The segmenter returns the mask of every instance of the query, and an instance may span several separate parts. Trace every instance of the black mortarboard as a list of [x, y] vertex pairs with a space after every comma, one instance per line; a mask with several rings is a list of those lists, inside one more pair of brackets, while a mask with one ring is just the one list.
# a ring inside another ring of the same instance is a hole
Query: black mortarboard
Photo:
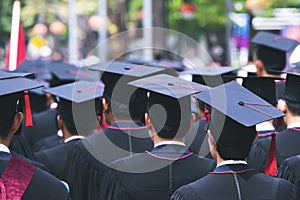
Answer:
[[[191, 113], [191, 95], [202, 91], [207, 89], [207, 87], [203, 85], [191, 82], [186, 81], [179, 78], [164, 74], [153, 76], [141, 79], [128, 83], [133, 86], [143, 89], [150, 92], [148, 111], [149, 115], [154, 126], [159, 135], [165, 138], [173, 138], [177, 133], [177, 137], [181, 137], [186, 134], [189, 125], [189, 121]], [[164, 127], [168, 127], [166, 132]]]
[[254, 93], [268, 102], [274, 106], [276, 106], [277, 102], [276, 87], [275, 79], [271, 77], [249, 77], [243, 79], [243, 86]]
[[[139, 65], [127, 63], [119, 62], [101, 63], [97, 65], [91, 66], [90, 69], [102, 72], [101, 79], [105, 85], [104, 97], [110, 102], [115, 102], [114, 107], [111, 103], [113, 113], [115, 109], [121, 110], [122, 106], [122, 113], [128, 113], [122, 117], [127, 119], [131, 118], [136, 119], [143, 119], [146, 108], [146, 93], [135, 88], [131, 86], [127, 85], [128, 82], [144, 77], [160, 73], [165, 69], [149, 66]], [[128, 115], [130, 113], [130, 118]]]
[[90, 131], [96, 128], [95, 123], [94, 123], [97, 118], [96, 114], [98, 112], [97, 107], [100, 102], [98, 98], [103, 95], [104, 85], [101, 81], [94, 82], [86, 81], [77, 81], [77, 82], [66, 84], [52, 88], [46, 89], [45, 92], [49, 93], [59, 98], [59, 103], [58, 110], [63, 119], [69, 126], [68, 128], [74, 133], [82, 133], [86, 134], [86, 131]]
[[290, 73], [288, 73], [287, 76], [285, 86], [285, 92], [284, 96], [285, 100], [292, 101], [290, 102], [300, 103], [300, 88], [299, 90], [300, 84], [300, 74]]
[[293, 50], [298, 44], [299, 43], [295, 40], [287, 38], [284, 37], [279, 35], [267, 32], [259, 32], [252, 38], [251, 42], [258, 45], [268, 47], [272, 49], [274, 49], [285, 52], [289, 52]]
[[[285, 115], [273, 106], [261, 98], [250, 91], [234, 82], [230, 82], [201, 93], [197, 94], [196, 97], [197, 98], [213, 107], [211, 121], [208, 128], [211, 132], [217, 141], [217, 149], [223, 148], [227, 151], [228, 155], [223, 155], [222, 159], [244, 159], [247, 157], [256, 134], [255, 125], [259, 123], [284, 116]], [[267, 164], [266, 169], [266, 173], [274, 175], [273, 164], [271, 168], [269, 160], [273, 160], [274, 156], [269, 156]], [[275, 135], [271, 137], [275, 138]]]
[[99, 75], [96, 73], [94, 73], [89, 70], [85, 67], [79, 68], [74, 65], [67, 63], [59, 61], [53, 61], [55, 62], [51, 62], [47, 63], [46, 68], [52, 75], [52, 78], [50, 82], [50, 86], [53, 87], [64, 84], [73, 82], [79, 80], [88, 80], [90, 81], [99, 80]]
[[295, 40], [290, 39], [282, 37], [282, 36], [271, 33], [265, 32], [260, 32], [255, 35], [251, 41], [253, 42], [251, 43], [258, 45], [258, 46], [256, 50], [256, 57], [263, 62], [264, 66], [268, 73], [273, 74], [275, 74], [284, 69], [286, 65], [286, 53], [292, 51], [298, 44], [299, 43]]
[[195, 95], [196, 98], [204, 102], [233, 120], [237, 123], [241, 124], [245, 127], [250, 127], [262, 122], [284, 116], [284, 114], [278, 110], [273, 106], [261, 98], [245, 88], [239, 85], [233, 81], [216, 87]]
[[232, 80], [236, 79], [238, 77], [233, 73], [238, 70], [238, 68], [232, 67], [227, 67], [213, 66], [211, 67], [204, 67], [191, 70], [187, 70], [181, 73], [182, 74], [191, 74], [192, 76], [192, 81], [212, 87], [214, 87], [223, 84]]
[[[21, 98], [21, 93], [24, 93], [25, 110], [26, 118], [26, 126], [32, 126], [32, 119], [31, 115], [30, 102], [28, 94], [28, 90], [38, 88], [43, 86], [37, 82], [23, 77], [24, 74], [20, 73], [13, 73], [3, 72], [3, 70], [0, 74], [0, 100], [3, 96], [6, 99], [10, 99], [11, 96], [11, 102], [17, 103], [13, 101], [15, 101]], [[6, 113], [6, 109], [10, 109], [6, 101], [5, 100], [6, 103], [2, 103], [3, 105], [2, 109], [2, 113]]]

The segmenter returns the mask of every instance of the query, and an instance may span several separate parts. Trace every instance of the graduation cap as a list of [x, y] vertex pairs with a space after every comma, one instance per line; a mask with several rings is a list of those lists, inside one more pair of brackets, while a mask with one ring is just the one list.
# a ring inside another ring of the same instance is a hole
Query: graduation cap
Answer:
[[298, 103], [300, 102], [300, 88], [299, 90], [300, 84], [300, 74], [290, 73], [288, 73], [287, 76], [285, 86], [285, 92], [284, 96], [285, 100], [287, 100], [291, 102]]
[[218, 66], [214, 66], [210, 67], [204, 67], [191, 70], [187, 70], [179, 74], [183, 75], [186, 74], [191, 74], [192, 76], [192, 81], [212, 87], [214, 87], [233, 80], [237, 78], [238, 78], [234, 72], [238, 70], [238, 68], [225, 66], [224, 67]]
[[51, 72], [52, 76], [52, 78], [50, 82], [50, 86], [53, 87], [64, 84], [73, 82], [76, 80], [91, 80], [89, 81], [99, 80], [99, 76], [97, 74], [93, 73], [86, 68], [85, 67], [81, 68], [78, 68], [74, 65], [69, 64], [64, 62], [60, 62], [56, 61], [57, 62], [52, 62], [47, 65], [47, 69]]
[[243, 79], [243, 86], [254, 93], [274, 106], [276, 106], [278, 98], [277, 99], [276, 90], [276, 86], [275, 79], [271, 77], [249, 77]]
[[148, 108], [148, 112], [151, 119], [153, 125], [160, 136], [167, 138], [181, 137], [186, 134], [189, 126], [189, 121], [191, 113], [191, 95], [196, 93], [201, 92], [207, 89], [207, 87], [203, 85], [191, 82], [186, 81], [179, 78], [164, 74], [159, 74], [161, 75], [156, 75], [130, 82], [128, 84], [145, 90], [150, 92]]
[[233, 81], [216, 87], [195, 95], [196, 98], [208, 104], [213, 108], [218, 110], [236, 122], [246, 127], [250, 127], [262, 122], [284, 116], [284, 114], [278, 110], [273, 106], [269, 103], [245, 88], [239, 85]]
[[13, 107], [17, 105], [16, 101], [20, 98], [21, 98], [21, 93], [24, 93], [25, 111], [26, 116], [25, 114], [26, 119], [25, 124], [27, 126], [32, 126], [32, 120], [28, 90], [29, 90], [37, 88], [44, 86], [39, 83], [26, 78], [24, 78], [23, 73], [12, 73], [1, 71], [0, 74], [0, 98], [4, 101], [0, 104], [3, 105], [3, 113], [7, 114], [6, 109], [10, 109], [12, 107], [10, 107], [8, 102], [11, 98], [11, 103], [14, 103]]
[[95, 114], [98, 110], [97, 109], [99, 106], [100, 101], [99, 98], [102, 97], [104, 89], [104, 84], [100, 81], [95, 82], [85, 81], [84, 80], [62, 85], [44, 90], [44, 91], [53, 95], [59, 98], [59, 103], [58, 110], [64, 121], [67, 125], [69, 129], [72, 133], [85, 133], [96, 128], [95, 123], [94, 123], [97, 118]]
[[[139, 65], [121, 62], [105, 62], [90, 67], [90, 70], [94, 70], [102, 72], [101, 79], [104, 82], [105, 86], [104, 96], [111, 107], [113, 111], [118, 111], [118, 113], [123, 115], [122, 118], [131, 119], [139, 119], [143, 121], [146, 108], [146, 93], [127, 84], [128, 82], [144, 77], [160, 73], [164, 71], [164, 69], [151, 66]], [[113, 113], [116, 115], [116, 112]]]
[[295, 40], [290, 39], [282, 37], [282, 36], [271, 33], [265, 32], [260, 32], [255, 35], [251, 41], [254, 44], [258, 45], [258, 46], [256, 50], [256, 54], [257, 58], [263, 62], [264, 66], [268, 73], [274, 74], [277, 71], [282, 71], [286, 65], [286, 53], [291, 52], [298, 44], [299, 43]]
[[[219, 142], [226, 146], [236, 146], [245, 152], [245, 158], [248, 154], [252, 145], [252, 141], [256, 133], [255, 129], [255, 125], [259, 123], [284, 116], [285, 115], [273, 106], [247, 89], [232, 81], [223, 85], [205, 91], [196, 95], [196, 98], [208, 104], [213, 108], [212, 119], [209, 125], [209, 129], [212, 130], [212, 134], [220, 136]], [[270, 163], [276, 163], [276, 157], [273, 153], [270, 160]], [[275, 165], [268, 165], [268, 170]], [[246, 140], [249, 135], [251, 139]], [[236, 153], [232, 152], [233, 156]]]

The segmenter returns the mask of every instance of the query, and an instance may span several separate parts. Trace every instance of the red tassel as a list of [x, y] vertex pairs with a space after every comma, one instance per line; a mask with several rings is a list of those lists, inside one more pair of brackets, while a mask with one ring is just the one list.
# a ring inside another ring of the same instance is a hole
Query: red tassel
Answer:
[[273, 136], [272, 137], [269, 152], [268, 159], [265, 166], [265, 174], [269, 175], [270, 176], [276, 176], [277, 174], [277, 169], [276, 152], [276, 135], [275, 133], [271, 135]]
[[210, 119], [210, 115], [209, 111], [206, 107], [206, 104], [204, 104], [204, 110], [205, 116], [207, 123]]
[[30, 105], [30, 101], [28, 91], [26, 91], [28, 90], [24, 91], [24, 95], [25, 107], [25, 114], [26, 114], [25, 118], [26, 116], [25, 121], [25, 125], [26, 127], [31, 126], [33, 126], [31, 111]]

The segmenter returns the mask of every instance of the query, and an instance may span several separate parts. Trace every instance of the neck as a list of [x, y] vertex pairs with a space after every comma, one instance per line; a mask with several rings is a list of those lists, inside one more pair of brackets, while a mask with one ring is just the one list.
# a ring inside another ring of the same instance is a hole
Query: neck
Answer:
[[183, 138], [178, 138], [168, 139], [159, 137], [157, 134], [154, 136], [153, 137], [153, 142], [155, 147], [158, 143], [168, 141], [175, 141], [184, 143], [185, 141], [185, 139]]
[[269, 121], [267, 121], [256, 125], [256, 131], [260, 131], [271, 130], [275, 130], [274, 126], [273, 125], [273, 121], [271, 120]]
[[293, 123], [300, 122], [300, 116], [296, 116], [292, 114], [292, 113], [287, 110], [285, 120], [287, 126], [288, 126]]

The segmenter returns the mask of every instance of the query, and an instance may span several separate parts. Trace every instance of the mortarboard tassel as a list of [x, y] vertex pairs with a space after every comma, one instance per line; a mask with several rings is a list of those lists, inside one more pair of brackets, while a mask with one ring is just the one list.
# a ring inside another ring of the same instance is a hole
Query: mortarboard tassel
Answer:
[[265, 167], [265, 174], [269, 175], [270, 176], [276, 176], [277, 174], [277, 169], [276, 152], [276, 135], [275, 133], [271, 135], [273, 136], [272, 137], [269, 152], [268, 158]]
[[25, 121], [25, 125], [26, 127], [33, 126], [31, 111], [30, 102], [28, 91], [26, 91], [28, 90], [24, 91], [24, 95], [25, 107], [25, 112], [26, 116], [24, 117], [26, 117]]
[[207, 123], [210, 119], [210, 115], [209, 111], [206, 107], [206, 104], [204, 104], [204, 110], [205, 116]]

